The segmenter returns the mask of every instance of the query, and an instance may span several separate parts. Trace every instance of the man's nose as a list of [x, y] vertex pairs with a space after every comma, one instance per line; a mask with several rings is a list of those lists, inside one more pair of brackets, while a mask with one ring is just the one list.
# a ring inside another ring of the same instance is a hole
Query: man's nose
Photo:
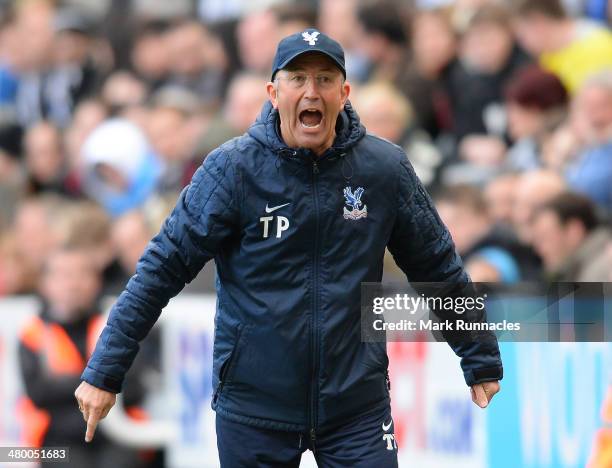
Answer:
[[318, 98], [320, 94], [318, 84], [316, 78], [310, 75], [306, 81], [304, 97], [311, 98], [309, 99], [314, 99]]

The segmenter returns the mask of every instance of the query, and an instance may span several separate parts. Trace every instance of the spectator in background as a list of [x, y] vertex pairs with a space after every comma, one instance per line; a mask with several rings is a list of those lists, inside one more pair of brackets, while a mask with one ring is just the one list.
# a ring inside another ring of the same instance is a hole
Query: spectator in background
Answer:
[[15, 102], [16, 110], [20, 124], [25, 127], [44, 118], [46, 113], [42, 103], [45, 102], [44, 96], [46, 92], [45, 88], [44, 75], [52, 68], [53, 21], [55, 10], [52, 2], [44, 0], [21, 2], [15, 5], [14, 18], [17, 51], [14, 55], [15, 60], [14, 64], [18, 80], [18, 87]]
[[91, 198], [101, 204], [111, 216], [115, 217], [143, 205], [156, 188], [163, 169], [163, 165], [153, 151], [143, 131], [136, 125], [125, 119], [114, 118], [106, 121], [96, 128], [87, 138], [82, 149], [83, 160], [81, 177], [83, 189]]
[[3, 233], [0, 230], [0, 297], [32, 292], [35, 287], [37, 277], [31, 266], [20, 251], [14, 234], [9, 232]]
[[148, 105], [150, 98], [149, 90], [145, 89], [145, 83], [130, 72], [122, 70], [119, 70], [108, 77], [102, 90], [101, 95], [104, 104], [108, 110], [108, 114], [109, 118], [115, 118], [124, 119], [132, 123], [140, 130], [144, 131], [147, 124], [149, 113]]
[[144, 82], [129, 71], [123, 70], [117, 70], [108, 76], [103, 85], [100, 94], [103, 101], [112, 114], [123, 114], [131, 109], [143, 106], [146, 100], [149, 90]]
[[[602, 208], [612, 209], [610, 147], [612, 102], [609, 71], [591, 71], [610, 66], [610, 33], [601, 26], [566, 14], [560, 4], [576, 4], [572, 13], [593, 12], [595, 2], [541, 0], [516, 2], [516, 31], [521, 44], [541, 59], [543, 69], [531, 66], [512, 75], [505, 92], [493, 99], [494, 110], [504, 103], [513, 145], [507, 154], [500, 114], [481, 110], [488, 88], [478, 80], [494, 80], [485, 71], [510, 49], [515, 53], [505, 15], [491, 0], [458, 1], [449, 9], [426, 10], [421, 7], [453, 2], [418, 2], [411, 22], [404, 16], [406, 2], [359, 2], [355, 0], [320, 0], [317, 4], [320, 29], [334, 34], [347, 49], [348, 74], [363, 82], [361, 91], [356, 86], [353, 100], [368, 128], [405, 147], [422, 180], [444, 186], [468, 180], [483, 186], [489, 214], [493, 223], [513, 227], [529, 246], [533, 209], [565, 187], [557, 175], [533, 169], [543, 167], [560, 172], [572, 190], [586, 194]], [[0, 227], [6, 240], [6, 265], [22, 262], [28, 271], [37, 269], [35, 257], [47, 249], [33, 230], [49, 230], [49, 244], [56, 244], [62, 222], [44, 220], [46, 209], [17, 205], [29, 180], [32, 191], [84, 196], [83, 182], [91, 195], [89, 171], [92, 167], [82, 151], [87, 136], [113, 113], [126, 118], [146, 134], [154, 150], [166, 161], [165, 173], [160, 162], [152, 162], [164, 179], [161, 189], [171, 194], [183, 185], [205, 154], [232, 136], [243, 133], [265, 98], [258, 75], [240, 70], [232, 79], [212, 87], [210, 106], [202, 112], [159, 103], [155, 94], [170, 80], [183, 89], [208, 81], [201, 76], [216, 76], [225, 64], [224, 53], [208, 27], [186, 18], [182, 20], [131, 18], [125, 8], [126, 25], [146, 19], [143, 27], [128, 30], [124, 51], [131, 58], [132, 72], [117, 65], [108, 75], [107, 62], [99, 62], [98, 25], [80, 11], [45, 0], [13, 1], [0, 26]], [[313, 9], [290, 2], [264, 10], [260, 4], [243, 1], [216, 2], [220, 9], [234, 9], [233, 21], [240, 24], [230, 35], [246, 69], [268, 72], [278, 34], [313, 22]], [[472, 165], [466, 171], [475, 177], [462, 180], [458, 172], [445, 172], [441, 182], [437, 176], [440, 149], [435, 153], [413, 119], [427, 116], [430, 103], [433, 117], [425, 127], [432, 133], [450, 124], [447, 102], [438, 99], [438, 84], [460, 67], [467, 74], [466, 86], [456, 86], [458, 97], [465, 100], [465, 116], [481, 121], [485, 139], [465, 138], [458, 152], [486, 169], [479, 175]], [[144, 179], [122, 184], [132, 176], [133, 153], [116, 159], [119, 176], [96, 162], [94, 172], [131, 190]], [[558, 82], [573, 84], [574, 100], [569, 121], [559, 126], [567, 99]], [[149, 213], [151, 195], [161, 188], [158, 183], [135, 203]], [[14, 125], [11, 107], [15, 101], [26, 130]], [[57, 103], [61, 120], [69, 125], [62, 129], [49, 114]], [[71, 87], [72, 77], [83, 73], [83, 86]], [[406, 95], [416, 97], [416, 110], [411, 114]], [[15, 227], [23, 236], [7, 229], [18, 211]], [[505, 173], [505, 169], [525, 171], [525, 176]], [[481, 117], [492, 114], [492, 127]], [[53, 208], [55, 220], [65, 217]], [[98, 90], [101, 75], [107, 78]]]
[[494, 178], [487, 183], [483, 190], [483, 194], [487, 206], [487, 210], [495, 223], [502, 226], [506, 226], [508, 229], [512, 229], [513, 214], [515, 198], [515, 194], [520, 176], [515, 173], [504, 173]]
[[505, 92], [506, 108], [508, 120], [508, 132], [513, 144], [506, 157], [505, 165], [514, 170], [525, 170], [534, 169], [542, 166], [540, 156], [543, 139], [553, 129], [559, 125], [566, 116], [568, 98], [566, 90], [560, 80], [553, 74], [545, 71], [536, 65], [532, 65], [519, 70], [512, 78], [506, 87]]
[[278, 25], [276, 15], [270, 10], [263, 10], [243, 17], [239, 22], [236, 31], [236, 39], [238, 43], [239, 58], [243, 70], [254, 73], [263, 75], [267, 75], [271, 68], [277, 44], [280, 37], [277, 30]]
[[[359, 25], [357, 16], [358, 4], [358, 0], [320, 0], [318, 12], [318, 25], [320, 30], [331, 37], [335, 37], [345, 50], [345, 57], [347, 72], [347, 76], [352, 81], [358, 83], [366, 81], [368, 72], [368, 66], [367, 59], [359, 49], [359, 44], [360, 38], [357, 30]], [[337, 19], [342, 17], [342, 22]]]
[[534, 239], [534, 235], [532, 227], [533, 219], [535, 213], [538, 208], [566, 190], [566, 184], [562, 176], [555, 172], [542, 169], [525, 172], [519, 178], [515, 188], [515, 193], [513, 215], [513, 225], [520, 241], [524, 245], [531, 246]]
[[167, 48], [169, 59], [169, 75], [168, 84], [183, 87], [199, 96], [200, 100], [205, 104], [214, 107], [219, 106], [224, 87], [225, 72], [227, 68], [227, 59], [221, 41], [209, 31], [202, 24], [195, 20], [185, 19], [173, 24], [166, 34]]
[[[266, 76], [271, 65], [275, 49], [274, 38], [280, 38], [314, 26], [317, 20], [317, 11], [312, 2], [299, 2], [283, 0], [267, 0], [254, 2], [243, 8], [243, 15], [237, 20], [216, 26], [215, 30], [220, 31], [230, 63], [231, 78], [240, 73], [245, 73]], [[349, 21], [348, 17], [342, 19]]]
[[175, 195], [188, 183], [195, 170], [191, 162], [198, 135], [190, 131], [189, 121], [192, 115], [199, 111], [200, 107], [199, 96], [186, 89], [174, 86], [167, 86], [158, 90], [152, 97], [144, 128], [153, 151], [159, 158], [163, 165], [163, 171], [160, 177], [155, 191], [163, 194], [168, 193]]
[[452, 115], [450, 103], [444, 85], [443, 80], [448, 70], [456, 60], [458, 37], [451, 19], [451, 9], [447, 7], [416, 11], [412, 22], [411, 33], [412, 48], [414, 53], [414, 63], [419, 75], [430, 83], [433, 114], [432, 127], [429, 132], [436, 142], [445, 158], [453, 155], [455, 147], [451, 134], [452, 126]]
[[515, 255], [521, 255], [518, 243], [511, 233], [495, 225], [487, 210], [487, 206], [480, 190], [466, 185], [449, 186], [436, 197], [436, 206], [441, 218], [450, 231], [457, 250], [466, 264], [466, 269], [474, 281], [488, 281], [517, 282], [521, 277], [520, 266]]
[[581, 195], [569, 192], [564, 192], [541, 206], [534, 215], [533, 228], [533, 244], [535, 249], [541, 257], [549, 280], [562, 282], [566, 281], [589, 282], [608, 281], [610, 268], [607, 257], [602, 254], [612, 239], [609, 230], [600, 224], [595, 212], [595, 206], [589, 199]]
[[570, 93], [576, 92], [587, 78], [594, 73], [612, 66], [612, 33], [603, 26], [591, 21], [568, 17], [560, 0], [520, 0], [515, 3], [516, 21], [516, 34], [522, 46], [539, 60], [542, 67], [558, 76]]
[[29, 191], [34, 194], [44, 192], [54, 192], [67, 195], [68, 191], [64, 183], [68, 168], [62, 142], [62, 135], [57, 127], [47, 121], [41, 121], [28, 129], [25, 136], [25, 161], [28, 177]]
[[89, 200], [68, 203], [64, 209], [60, 220], [62, 232], [62, 244], [67, 244], [87, 251], [91, 260], [96, 268], [102, 275], [103, 284], [102, 293], [107, 294], [116, 294], [122, 290], [128, 278], [119, 264], [111, 236], [112, 220], [102, 207]]
[[282, 3], [271, 7], [272, 13], [276, 16], [276, 20], [278, 24], [277, 31], [280, 37], [284, 37], [304, 30], [315, 26], [317, 19], [316, 10], [310, 5], [306, 3]]
[[612, 209], [612, 68], [595, 75], [587, 80], [576, 96], [574, 110], [574, 120], [578, 123], [579, 139], [583, 145], [576, 155], [574, 161], [570, 162], [566, 169], [566, 177], [569, 185], [573, 190], [584, 194], [610, 213]]
[[[63, 246], [53, 251], [46, 261], [40, 284], [42, 303], [41, 312], [26, 323], [21, 332], [19, 342], [19, 361], [26, 394], [18, 404], [18, 410], [24, 429], [21, 442], [31, 447], [52, 446], [70, 447], [70, 459], [67, 466], [80, 468], [85, 466], [127, 468], [142, 466], [136, 452], [114, 444], [102, 434], [91, 444], [85, 444], [82, 436], [83, 424], [82, 416], [74, 407], [73, 387], [78, 384], [81, 372], [94, 347], [104, 323], [104, 317], [97, 301], [101, 286], [101, 278], [87, 250]], [[126, 389], [125, 404], [131, 406], [140, 403], [143, 394]], [[42, 467], [53, 465], [43, 462]]]
[[370, 70], [367, 77], [367, 81], [387, 81], [392, 83], [408, 98], [414, 109], [414, 114], [418, 121], [418, 126], [424, 129], [434, 136], [437, 132], [437, 125], [432, 100], [433, 85], [419, 74], [414, 64], [409, 42], [409, 20], [407, 11], [396, 2], [386, 1], [362, 5], [358, 11], [358, 18], [360, 26], [360, 31], [358, 35], [357, 45], [370, 63]]
[[52, 49], [53, 57], [53, 68], [45, 79], [46, 85], [46, 97], [48, 109], [47, 118], [62, 128], [66, 127], [70, 121], [75, 106], [82, 100], [97, 91], [101, 82], [101, 75], [106, 71], [101, 63], [95, 63], [92, 56], [94, 46], [93, 25], [90, 20], [77, 10], [65, 8], [57, 11], [53, 22], [55, 33]]
[[82, 196], [83, 192], [80, 179], [83, 165], [82, 154], [82, 148], [89, 134], [105, 120], [108, 116], [109, 111], [106, 105], [100, 100], [91, 99], [82, 101], [76, 108], [70, 126], [63, 133], [63, 142], [67, 158], [68, 173], [65, 180], [65, 184], [70, 193], [77, 194]]
[[113, 224], [112, 229], [112, 242], [120, 264], [125, 274], [131, 276], [135, 273], [137, 263], [148, 243], [157, 231], [148, 222], [143, 211], [138, 210], [127, 213], [118, 218]]
[[412, 44], [416, 66], [420, 74], [425, 78], [431, 80], [437, 80], [456, 57], [458, 38], [451, 21], [451, 13], [450, 9], [437, 8], [439, 9], [424, 10], [416, 12], [412, 24]]
[[16, 105], [21, 124], [27, 127], [43, 119], [47, 119], [62, 128], [68, 125], [75, 106], [79, 101], [95, 92], [107, 64], [95, 63], [92, 58], [95, 45], [93, 38], [92, 26], [86, 18], [76, 10], [65, 9], [55, 10], [52, 3], [41, 1], [23, 2], [17, 12], [17, 26], [21, 32], [22, 47], [27, 51], [26, 59], [22, 59]]
[[261, 84], [267, 77], [248, 72], [244, 72], [234, 76], [229, 84], [224, 105], [222, 112], [216, 114], [199, 135], [195, 152], [198, 157], [195, 162], [201, 162], [202, 158], [224, 142], [247, 131], [250, 126], [257, 118], [264, 103], [268, 100], [268, 96]]
[[223, 111], [224, 119], [235, 132], [238, 135], [244, 133], [256, 119], [259, 114], [263, 104], [267, 101], [268, 97], [261, 84], [265, 77], [259, 75], [244, 73], [234, 77], [229, 86]]
[[372, 82], [358, 89], [352, 102], [359, 114], [363, 123], [369, 132], [386, 139], [400, 146], [405, 150], [419, 177], [426, 186], [431, 186], [436, 178], [438, 169], [442, 161], [442, 158], [436, 147], [432, 144], [428, 134], [416, 126], [412, 108], [405, 96], [391, 84], [386, 82]]
[[371, 82], [358, 89], [357, 94], [352, 100], [352, 104], [359, 112], [363, 124], [370, 132], [399, 145], [402, 141], [413, 119], [413, 112], [409, 102], [395, 87], [388, 82]]
[[63, 234], [60, 220], [66, 204], [65, 200], [56, 194], [46, 194], [24, 199], [17, 208], [12, 228], [12, 232], [16, 243], [17, 254], [24, 259], [28, 269], [38, 275], [42, 270], [42, 265], [49, 253], [61, 243]]
[[130, 55], [131, 63], [134, 70], [138, 77], [145, 81], [149, 89], [155, 90], [161, 86], [167, 81], [170, 70], [170, 53], [165, 34], [169, 28], [169, 24], [165, 21], [151, 21], [143, 25], [136, 33]]
[[[485, 138], [489, 135], [503, 138], [506, 131], [506, 122], [503, 104], [503, 90], [513, 74], [530, 60], [525, 53], [516, 46], [510, 24], [510, 16], [503, 7], [496, 5], [489, 5], [477, 10], [471, 18], [462, 34], [459, 45], [458, 58], [449, 68], [444, 77], [445, 88], [449, 98], [452, 115], [453, 134], [458, 145], [466, 136]], [[470, 151], [464, 151], [464, 157], [474, 164], [481, 164], [477, 157]], [[479, 140], [476, 147], [482, 144]]]

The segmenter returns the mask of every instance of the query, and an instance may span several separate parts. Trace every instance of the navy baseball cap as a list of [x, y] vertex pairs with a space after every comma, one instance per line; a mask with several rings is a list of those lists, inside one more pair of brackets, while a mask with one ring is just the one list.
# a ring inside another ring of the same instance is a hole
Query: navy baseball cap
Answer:
[[315, 29], [310, 28], [286, 37], [279, 42], [273, 64], [272, 71], [272, 81], [274, 79], [276, 72], [284, 68], [293, 60], [304, 53], [313, 52], [318, 52], [324, 54], [333, 60], [346, 78], [344, 51], [339, 43], [328, 36]]

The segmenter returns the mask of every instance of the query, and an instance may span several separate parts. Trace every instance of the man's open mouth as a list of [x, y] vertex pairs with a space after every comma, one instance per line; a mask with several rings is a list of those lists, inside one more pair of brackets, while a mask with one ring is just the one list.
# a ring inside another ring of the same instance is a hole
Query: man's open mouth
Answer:
[[323, 115], [321, 111], [314, 109], [307, 109], [299, 113], [299, 118], [300, 122], [304, 127], [309, 128], [315, 128], [317, 127], [322, 123]]

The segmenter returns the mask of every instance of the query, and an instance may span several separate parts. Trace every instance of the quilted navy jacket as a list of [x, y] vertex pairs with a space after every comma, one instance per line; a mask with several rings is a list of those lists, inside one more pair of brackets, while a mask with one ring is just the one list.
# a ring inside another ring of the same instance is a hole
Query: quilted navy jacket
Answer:
[[[213, 375], [213, 408], [222, 416], [250, 425], [292, 431], [318, 431], [389, 403], [387, 356], [384, 343], [362, 343], [360, 337], [360, 283], [381, 281], [386, 246], [410, 281], [469, 282], [449, 235], [401, 148], [367, 133], [349, 103], [340, 115], [334, 145], [316, 160], [309, 150], [288, 148], [279, 136], [277, 112], [268, 103], [248, 133], [224, 144], [210, 154], [181, 195], [176, 206], [140, 260], [136, 272], [115, 305], [81, 379], [101, 388], [117, 393], [142, 341], [171, 297], [193, 279], [207, 261], [214, 258], [218, 272]], [[455, 344], [467, 384], [502, 378], [502, 366], [496, 340], [487, 342]]]

